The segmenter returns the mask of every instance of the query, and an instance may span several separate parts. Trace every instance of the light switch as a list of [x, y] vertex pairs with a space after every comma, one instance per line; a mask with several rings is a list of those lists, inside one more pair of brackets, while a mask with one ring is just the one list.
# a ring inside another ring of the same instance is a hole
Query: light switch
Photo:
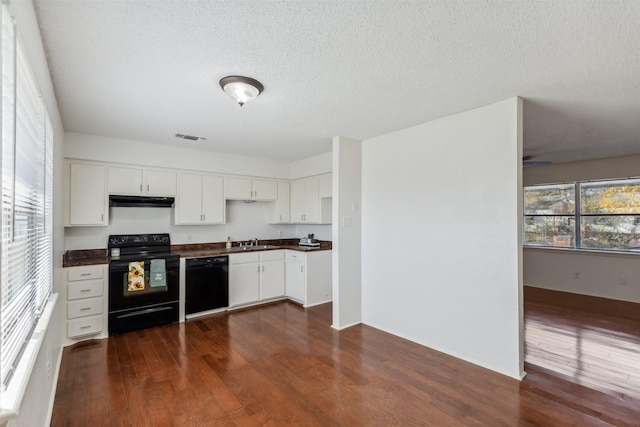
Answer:
[[345, 227], [351, 227], [352, 223], [352, 221], [351, 217], [343, 217], [342, 220], [342, 226]]

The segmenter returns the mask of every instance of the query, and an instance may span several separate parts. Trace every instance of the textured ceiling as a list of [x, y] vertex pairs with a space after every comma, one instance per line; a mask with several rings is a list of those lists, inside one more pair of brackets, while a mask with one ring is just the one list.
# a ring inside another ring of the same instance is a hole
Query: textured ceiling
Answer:
[[[65, 130], [290, 161], [329, 151], [333, 135], [365, 139], [519, 95], [524, 98], [524, 150], [542, 160], [560, 162], [640, 153], [640, 1], [343, 1], [188, 1], [38, 0], [34, 1]], [[266, 89], [260, 97], [240, 108], [218, 87], [219, 78], [235, 73], [260, 79]], [[176, 132], [206, 137], [207, 141], [194, 143], [175, 139]]]

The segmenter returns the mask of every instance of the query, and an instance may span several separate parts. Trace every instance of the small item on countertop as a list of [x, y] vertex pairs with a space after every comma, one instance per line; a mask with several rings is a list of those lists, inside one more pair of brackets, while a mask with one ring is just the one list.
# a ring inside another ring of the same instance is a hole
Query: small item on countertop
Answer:
[[226, 248], [228, 249], [232, 248], [232, 242], [230, 236], [227, 239], [226, 244]]
[[[314, 239], [310, 237], [304, 237], [299, 240], [299, 246], [308, 247], [319, 247], [320, 243], [316, 241], [314, 241]], [[314, 235], [309, 235], [312, 236]]]

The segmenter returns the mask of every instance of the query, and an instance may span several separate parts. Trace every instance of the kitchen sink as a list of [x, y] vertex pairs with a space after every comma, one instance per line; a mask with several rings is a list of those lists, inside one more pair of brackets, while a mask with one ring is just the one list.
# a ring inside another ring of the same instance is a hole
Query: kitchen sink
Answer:
[[277, 249], [281, 247], [274, 245], [265, 245], [251, 246], [245, 245], [243, 246], [233, 247], [227, 250], [235, 252], [250, 251], [264, 250], [271, 249]]

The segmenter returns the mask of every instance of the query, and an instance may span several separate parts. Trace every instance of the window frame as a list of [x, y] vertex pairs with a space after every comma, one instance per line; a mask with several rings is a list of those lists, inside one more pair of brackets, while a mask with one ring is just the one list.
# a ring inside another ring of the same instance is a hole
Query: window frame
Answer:
[[[582, 206], [583, 199], [582, 190], [584, 184], [596, 183], [619, 182], [621, 186], [627, 185], [626, 182], [640, 180], [640, 177], [625, 177], [621, 178], [616, 178], [592, 180], [587, 180], [566, 182], [538, 184], [523, 186], [523, 213], [522, 240], [524, 248], [536, 248], [579, 251], [590, 252], [600, 252], [630, 254], [640, 254], [640, 247], [637, 249], [623, 248], [619, 247], [615, 248], [583, 247], [583, 233], [582, 229], [585, 222], [583, 218], [592, 217], [609, 217], [632, 216], [640, 218], [640, 213], [582, 213]], [[542, 244], [528, 243], [526, 239], [526, 230], [525, 222], [527, 217], [568, 217], [573, 218], [574, 224], [573, 237], [574, 245], [567, 247]], [[526, 208], [525, 195], [527, 190], [538, 187], [543, 187], [562, 186], [574, 185], [574, 210], [573, 214], [535, 214], [527, 213]]]

